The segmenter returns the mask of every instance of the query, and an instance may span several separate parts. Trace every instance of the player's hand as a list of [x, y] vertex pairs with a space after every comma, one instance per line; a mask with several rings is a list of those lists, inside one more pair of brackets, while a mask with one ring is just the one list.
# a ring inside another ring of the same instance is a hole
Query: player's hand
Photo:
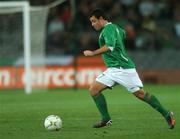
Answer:
[[94, 52], [90, 50], [86, 50], [83, 52], [85, 56], [94, 56]]

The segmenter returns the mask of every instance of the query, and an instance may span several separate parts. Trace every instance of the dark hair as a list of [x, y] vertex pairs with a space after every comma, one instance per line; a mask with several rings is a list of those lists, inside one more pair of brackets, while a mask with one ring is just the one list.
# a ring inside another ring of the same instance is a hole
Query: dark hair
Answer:
[[101, 9], [96, 9], [94, 10], [90, 13], [89, 18], [93, 16], [94, 16], [98, 19], [101, 17], [106, 20], [107, 18], [103, 10]]

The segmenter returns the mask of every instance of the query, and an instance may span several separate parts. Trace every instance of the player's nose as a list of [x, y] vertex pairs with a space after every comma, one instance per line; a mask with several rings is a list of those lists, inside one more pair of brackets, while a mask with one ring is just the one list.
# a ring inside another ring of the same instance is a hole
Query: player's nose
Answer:
[[94, 28], [95, 23], [91, 23], [91, 24]]

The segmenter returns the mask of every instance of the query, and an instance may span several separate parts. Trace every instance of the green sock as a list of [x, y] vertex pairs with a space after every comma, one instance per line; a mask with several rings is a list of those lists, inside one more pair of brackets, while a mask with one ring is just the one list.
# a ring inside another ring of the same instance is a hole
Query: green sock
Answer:
[[154, 96], [149, 94], [150, 93], [146, 93], [144, 99], [142, 99], [146, 102], [159, 112], [166, 118], [168, 114], [168, 111], [165, 109], [163, 107], [160, 103], [158, 99]]
[[97, 96], [92, 96], [94, 101], [95, 101], [96, 105], [98, 109], [101, 114], [102, 118], [102, 120], [107, 120], [111, 119], [109, 114], [108, 111], [106, 101], [104, 95], [100, 93], [101, 94], [95, 95]]

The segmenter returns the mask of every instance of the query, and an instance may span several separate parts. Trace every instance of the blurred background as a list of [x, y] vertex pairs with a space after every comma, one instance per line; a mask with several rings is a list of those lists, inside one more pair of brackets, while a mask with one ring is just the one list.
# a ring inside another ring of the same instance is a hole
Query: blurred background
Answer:
[[[136, 138], [141, 139], [180, 139], [180, 127], [178, 123], [180, 120], [180, 19], [180, 4], [179, 0], [25, 0], [15, 0], [0, 0], [0, 139], [74, 139], [75, 136], [78, 139], [97, 139], [132, 139]], [[114, 87], [112, 91], [107, 89], [104, 93], [108, 103], [108, 107], [113, 119], [113, 126], [98, 130], [94, 130], [91, 126], [100, 116], [89, 94], [87, 89], [97, 76], [106, 69], [100, 56], [92, 57], [87, 57], [83, 56], [83, 51], [87, 49], [93, 50], [99, 48], [98, 43], [99, 32], [97, 32], [92, 28], [88, 17], [90, 12], [96, 8], [102, 8], [107, 14], [111, 21], [125, 28], [127, 34], [126, 45], [127, 51], [129, 55], [136, 64], [138, 72], [144, 84], [144, 89], [156, 96], [165, 108], [174, 112], [177, 124], [173, 131], [169, 131], [167, 124], [161, 116], [152, 109], [147, 107], [145, 103], [141, 102], [135, 98], [121, 86]], [[43, 124], [46, 117], [51, 114], [60, 116], [63, 122], [62, 130], [52, 133], [46, 131]], [[34, 92], [26, 96], [25, 92], [28, 93]]]
[[[137, 65], [137, 69], [142, 79], [145, 83], [166, 84], [180, 84], [180, 4], [178, 0], [69, 0], [56, 3], [59, 0], [29, 0], [31, 7], [31, 65], [34, 67], [32, 75], [32, 85], [38, 87], [57, 88], [76, 87], [87, 87], [93, 80], [93, 79], [105, 69], [103, 62], [100, 56], [89, 58], [84, 57], [82, 52], [87, 49], [93, 50], [98, 48], [98, 38], [99, 32], [94, 31], [90, 24], [88, 16], [91, 11], [96, 8], [102, 8], [112, 22], [124, 27], [127, 33], [126, 46], [128, 53]], [[23, 88], [23, 67], [24, 63], [23, 42], [23, 29], [22, 12], [17, 11], [17, 9], [8, 8], [4, 9], [0, 8], [0, 13], [0, 84], [0, 88]]]

